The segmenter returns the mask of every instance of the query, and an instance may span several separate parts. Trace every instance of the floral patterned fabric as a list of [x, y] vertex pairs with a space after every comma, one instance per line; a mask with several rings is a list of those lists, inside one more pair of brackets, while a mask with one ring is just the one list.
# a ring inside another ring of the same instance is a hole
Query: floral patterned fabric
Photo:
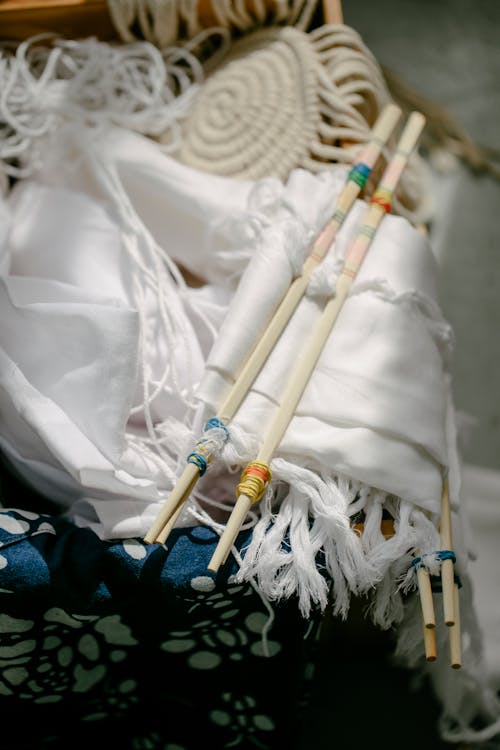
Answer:
[[[234, 582], [235, 564], [229, 561], [216, 577], [206, 569], [218, 538], [206, 526], [174, 531], [169, 550], [157, 545], [146, 546], [138, 539], [104, 542], [88, 529], [79, 528], [59, 516], [22, 509], [0, 510], [0, 714], [2, 721], [2, 750], [88, 747], [91, 741], [99, 748], [110, 731], [121, 747], [133, 750], [189, 750], [203, 746], [214, 748], [293, 748], [299, 733], [300, 709], [307, 697], [304, 670], [312, 658], [320, 616], [306, 623], [300, 616], [295, 601], [274, 607], [274, 622], [268, 623], [269, 611], [251, 586]], [[240, 547], [247, 539], [248, 531], [239, 537]]]

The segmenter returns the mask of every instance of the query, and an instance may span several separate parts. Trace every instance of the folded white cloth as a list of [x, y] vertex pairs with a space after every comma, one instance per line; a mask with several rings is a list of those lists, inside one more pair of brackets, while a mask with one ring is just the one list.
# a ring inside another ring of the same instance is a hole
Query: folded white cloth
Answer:
[[[443, 467], [447, 465], [445, 429], [446, 391], [446, 366], [452, 334], [436, 303], [436, 266], [427, 240], [400, 217], [387, 216], [379, 230], [283, 440], [278, 455], [299, 457], [321, 470], [336, 469], [380, 489], [403, 496], [429, 510], [439, 510]], [[255, 257], [245, 273], [207, 363], [207, 372], [197, 394], [214, 409], [235, 379], [244, 353], [266, 325], [262, 311], [274, 309], [283, 293], [279, 283], [282, 267], [269, 255], [259, 263]], [[234, 421], [248, 432], [259, 436], [280, 400], [286, 379], [325, 303], [325, 298], [304, 298]], [[359, 201], [342, 227], [332, 252], [341, 260], [353, 238], [367, 204]]]
[[[301, 170], [285, 186], [276, 179], [243, 182], [202, 174], [165, 156], [154, 142], [118, 128], [98, 142], [70, 130], [53, 142], [45, 170], [33, 178], [19, 181], [2, 209], [2, 268], [0, 288], [2, 367], [0, 442], [25, 478], [54, 499], [59, 499], [80, 523], [89, 523], [103, 538], [144, 535], [176, 479], [179, 447], [190, 437], [182, 423], [189, 424], [196, 404], [194, 394], [202, 376], [205, 361], [240, 276], [252, 253], [266, 254], [270, 234], [280, 244], [285, 264], [291, 269], [287, 254], [291, 225], [302, 239], [310, 237], [331, 206], [331, 184], [340, 184], [338, 175], [314, 177]], [[186, 287], [171, 258], [210, 282], [202, 288]], [[311, 205], [304, 199], [314, 190], [318, 200]], [[176, 429], [178, 439], [166, 442]], [[294, 241], [299, 253], [304, 246]]]

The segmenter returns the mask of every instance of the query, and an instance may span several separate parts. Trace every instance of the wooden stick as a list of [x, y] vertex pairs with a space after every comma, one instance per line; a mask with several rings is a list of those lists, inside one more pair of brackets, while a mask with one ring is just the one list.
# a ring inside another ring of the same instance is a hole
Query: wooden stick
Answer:
[[460, 612], [459, 605], [459, 592], [458, 585], [454, 583], [454, 610], [455, 620], [454, 625], [450, 626], [449, 632], [450, 654], [450, 664], [453, 669], [459, 669], [462, 665], [461, 640]]
[[[377, 189], [364, 216], [359, 230], [346, 255], [342, 272], [337, 281], [335, 297], [329, 300], [309, 339], [300, 353], [281, 398], [280, 405], [261, 445], [256, 461], [265, 465], [269, 463], [284, 434], [300, 400], [350, 289], [378, 227], [385, 214], [390, 208], [390, 202], [410, 154], [417, 142], [425, 123], [425, 118], [420, 113], [414, 112], [410, 116], [399, 142], [395, 155], [388, 165]], [[208, 566], [209, 570], [216, 571], [227, 558], [242, 525], [243, 512], [249, 508], [253, 500], [251, 495], [245, 492], [241, 492], [231, 516]]]
[[186, 485], [187, 489], [183, 496], [180, 491], [175, 492], [175, 488], [156, 520], [144, 538], [145, 543], [151, 543], [156, 542], [160, 544], [164, 544], [174, 527], [183, 509], [185, 497], [189, 495], [199, 478], [199, 472], [198, 467], [193, 464], [188, 463], [185, 468], [181, 477], [185, 484], [179, 484], [180, 488]]
[[[454, 590], [454, 563], [451, 559], [441, 561], [441, 572], [444, 618], [446, 625], [453, 626], [455, 622], [454, 601], [455, 601]], [[449, 494], [449, 486], [448, 481], [446, 478], [443, 483], [441, 502], [441, 511], [440, 532], [441, 546], [443, 550], [453, 550], [452, 543], [451, 508]]]
[[[432, 662], [437, 659], [437, 648], [434, 610], [432, 596], [432, 592], [429, 575], [425, 569], [422, 569], [427, 575], [423, 577], [417, 577], [422, 611], [423, 637], [424, 641], [425, 657], [427, 661]], [[393, 519], [385, 519], [381, 521], [381, 532], [386, 540], [394, 537], [394, 523]], [[364, 522], [358, 522], [351, 527], [361, 536], [364, 530]], [[430, 623], [433, 618], [434, 626], [425, 623]], [[424, 601], [425, 603], [425, 615], [424, 612]]]
[[433, 604], [432, 591], [428, 569], [420, 566], [417, 570], [417, 579], [419, 591], [424, 629], [430, 629], [435, 628], [436, 624], [434, 607]]
[[167, 525], [170, 530], [169, 521], [182, 507], [183, 502], [193, 489], [199, 477], [199, 470], [197, 466], [188, 462], [170, 495], [150, 528], [144, 538], [144, 542], [149, 543], [157, 542], [162, 544], [166, 539], [166, 535], [162, 540], [158, 536]]
[[424, 626], [423, 631], [425, 654], [426, 660], [430, 662], [435, 661], [437, 657], [436, 632], [436, 628], [429, 628]]
[[[219, 408], [217, 417], [226, 423], [232, 419], [304, 294], [312, 274], [327, 253], [347, 215], [362, 188], [362, 181], [348, 180], [339, 197], [335, 212], [331, 220], [324, 228], [316, 240], [309, 256], [302, 267], [301, 275], [293, 281], [282, 301], [279, 305], [262, 336], [250, 354], [225, 400]], [[171, 516], [188, 497], [199, 477], [199, 472], [196, 466], [188, 464], [176, 484], [171, 494], [144, 538], [145, 543], [164, 543], [169, 534], [172, 527], [169, 523]], [[358, 164], [366, 165], [367, 171], [372, 169], [401, 116], [401, 110], [391, 103], [382, 111], [373, 128], [368, 142], [359, 157]]]
[[[425, 568], [417, 569], [417, 577], [422, 614], [423, 634], [424, 641], [425, 657], [427, 661], [431, 662], [437, 660], [437, 650], [434, 607], [433, 606], [432, 591], [429, 574]], [[381, 530], [385, 540], [394, 536], [394, 524], [393, 520], [384, 519], [381, 523]], [[352, 528], [361, 536], [364, 530], [364, 522], [354, 524]]]

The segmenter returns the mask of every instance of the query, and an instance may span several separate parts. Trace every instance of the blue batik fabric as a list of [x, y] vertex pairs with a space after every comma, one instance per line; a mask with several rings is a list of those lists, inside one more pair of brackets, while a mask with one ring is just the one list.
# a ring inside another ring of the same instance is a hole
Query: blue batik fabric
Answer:
[[[204, 526], [174, 530], [168, 548], [145, 544], [139, 539], [102, 541], [92, 530], [78, 527], [56, 514], [41, 513], [21, 507], [0, 510], [0, 714], [2, 726], [2, 750], [88, 748], [90, 742], [100, 748], [108, 731], [112, 732], [117, 746], [134, 750], [189, 750], [203, 746], [213, 748], [266, 748], [294, 747], [299, 731], [299, 719], [308, 695], [304, 674], [313, 657], [320, 616], [304, 621], [294, 601], [273, 607], [275, 618], [265, 638], [270, 613], [252, 586], [235, 582], [236, 563], [229, 561], [217, 576], [206, 570], [218, 538], [212, 530]], [[244, 532], [237, 543], [244, 544], [250, 532]]]

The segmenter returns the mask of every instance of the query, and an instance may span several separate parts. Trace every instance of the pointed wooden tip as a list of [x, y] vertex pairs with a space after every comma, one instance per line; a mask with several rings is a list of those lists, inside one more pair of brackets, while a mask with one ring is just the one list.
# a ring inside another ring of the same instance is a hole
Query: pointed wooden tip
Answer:
[[425, 657], [428, 662], [433, 662], [437, 660], [437, 655], [436, 630], [424, 627], [423, 631], [424, 633], [424, 639]]
[[154, 532], [151, 528], [143, 538], [144, 543], [149, 544], [154, 544], [156, 540], [156, 536]]
[[430, 579], [428, 571], [425, 568], [421, 567], [417, 569], [417, 578], [422, 614], [422, 618], [425, 629], [434, 629], [436, 624]]
[[461, 632], [459, 602], [459, 592], [458, 585], [454, 584], [454, 591], [455, 624], [450, 628], [449, 633], [450, 657], [450, 664], [453, 669], [461, 669], [462, 664]]
[[[150, 544], [159, 541], [160, 536], [171, 520], [173, 516], [177, 517], [183, 504], [186, 500], [194, 487], [200, 476], [198, 467], [194, 464], [188, 463], [169, 496], [157, 516], [154, 522], [143, 539], [146, 544]], [[158, 543], [164, 543], [164, 539]]]

